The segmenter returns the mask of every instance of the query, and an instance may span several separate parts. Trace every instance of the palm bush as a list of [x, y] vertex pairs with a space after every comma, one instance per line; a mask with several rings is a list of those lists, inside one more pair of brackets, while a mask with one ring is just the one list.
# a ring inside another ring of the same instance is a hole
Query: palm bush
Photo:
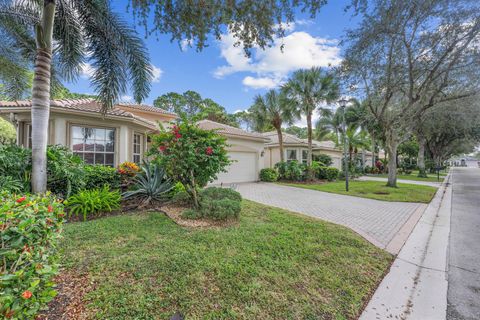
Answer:
[[122, 196], [126, 200], [135, 198], [141, 200], [140, 208], [148, 205], [153, 201], [165, 201], [169, 196], [170, 190], [175, 186], [170, 179], [167, 178], [165, 170], [156, 163], [152, 162], [144, 162], [141, 167], [141, 171], [134, 178], [134, 186], [135, 190], [125, 192]]
[[85, 221], [89, 215], [94, 215], [103, 212], [110, 212], [119, 208], [120, 207], [121, 196], [119, 190], [111, 191], [107, 184], [103, 187], [98, 189], [82, 190], [68, 198], [65, 202], [65, 204], [69, 211], [69, 218], [73, 215], [77, 216], [82, 215]]

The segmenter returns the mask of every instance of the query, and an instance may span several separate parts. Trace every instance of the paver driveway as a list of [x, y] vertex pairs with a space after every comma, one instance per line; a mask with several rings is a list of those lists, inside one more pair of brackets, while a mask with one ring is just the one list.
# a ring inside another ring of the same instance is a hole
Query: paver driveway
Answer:
[[264, 204], [285, 209], [315, 217], [351, 228], [379, 247], [386, 248], [390, 242], [415, 211], [423, 209], [425, 205], [417, 203], [388, 202], [329, 193], [268, 183], [246, 183], [239, 184], [237, 189], [244, 198]]

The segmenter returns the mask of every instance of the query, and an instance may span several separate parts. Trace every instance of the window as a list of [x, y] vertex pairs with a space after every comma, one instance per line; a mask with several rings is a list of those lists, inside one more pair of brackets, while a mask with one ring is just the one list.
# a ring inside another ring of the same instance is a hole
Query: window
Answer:
[[140, 134], [135, 133], [133, 136], [133, 162], [138, 164], [141, 160], [141, 154], [142, 146], [143, 136]]
[[74, 153], [80, 156], [87, 164], [96, 164], [110, 166], [114, 166], [115, 129], [72, 126], [71, 129], [71, 147]]
[[305, 164], [307, 163], [308, 155], [308, 150], [302, 150], [302, 163], [306, 163]]
[[287, 157], [286, 155], [287, 162], [290, 161], [296, 161], [297, 159], [297, 150], [293, 149], [287, 149], [286, 152]]

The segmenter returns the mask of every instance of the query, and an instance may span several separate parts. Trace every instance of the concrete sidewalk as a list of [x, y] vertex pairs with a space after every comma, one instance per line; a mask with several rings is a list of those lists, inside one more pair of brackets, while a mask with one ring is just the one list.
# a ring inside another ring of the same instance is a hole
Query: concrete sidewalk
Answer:
[[[436, 187], [440, 187], [442, 183], [442, 182], [423, 181], [409, 180], [401, 179], [397, 179], [397, 182], [400, 183], [408, 184], [423, 185]], [[366, 181], [385, 181], [385, 183], [388, 179], [387, 178], [379, 177], [364, 176], [360, 176], [355, 180]]]
[[430, 320], [441, 320], [446, 318], [447, 300], [447, 255], [449, 239], [452, 190], [448, 183], [451, 176], [447, 176], [431, 202], [398, 255], [387, 275], [383, 280], [359, 319], [366, 320], [375, 319], [407, 319]]

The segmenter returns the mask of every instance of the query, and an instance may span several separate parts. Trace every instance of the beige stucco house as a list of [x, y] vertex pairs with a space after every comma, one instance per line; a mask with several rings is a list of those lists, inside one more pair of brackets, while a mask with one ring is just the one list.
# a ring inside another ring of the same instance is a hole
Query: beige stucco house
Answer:
[[[48, 144], [58, 144], [67, 146], [87, 163], [115, 166], [125, 161], [139, 162], [143, 159], [148, 143], [148, 134], [157, 131], [160, 124], [167, 125], [178, 117], [174, 114], [154, 106], [122, 103], [117, 104], [104, 115], [101, 110], [101, 105], [92, 99], [77, 99], [73, 100], [51, 100], [50, 121], [48, 136]], [[264, 144], [266, 140], [261, 134], [253, 133], [211, 121], [206, 120], [198, 122], [199, 126], [205, 129], [217, 129], [219, 133], [227, 137], [229, 155], [234, 161], [226, 173], [222, 173], [215, 183], [232, 183], [258, 181], [258, 171], [263, 168]], [[15, 101], [11, 102], [3, 101], [0, 105], [0, 116], [14, 124], [17, 130], [17, 144], [27, 147], [31, 147], [31, 101]]]
[[[283, 133], [284, 159], [288, 161], [296, 160], [300, 163], [307, 163], [308, 147], [308, 141], [287, 133]], [[330, 156], [333, 162], [331, 166], [341, 169], [341, 163], [343, 155], [343, 150], [335, 145], [334, 141], [319, 141], [313, 140], [312, 143], [313, 155], [325, 154]], [[269, 138], [270, 141], [265, 144], [265, 167], [273, 168], [276, 163], [280, 162], [280, 150], [279, 146], [278, 135], [276, 131], [263, 133], [264, 137]], [[372, 155], [370, 151], [364, 151], [363, 153], [365, 166], [371, 164]]]

